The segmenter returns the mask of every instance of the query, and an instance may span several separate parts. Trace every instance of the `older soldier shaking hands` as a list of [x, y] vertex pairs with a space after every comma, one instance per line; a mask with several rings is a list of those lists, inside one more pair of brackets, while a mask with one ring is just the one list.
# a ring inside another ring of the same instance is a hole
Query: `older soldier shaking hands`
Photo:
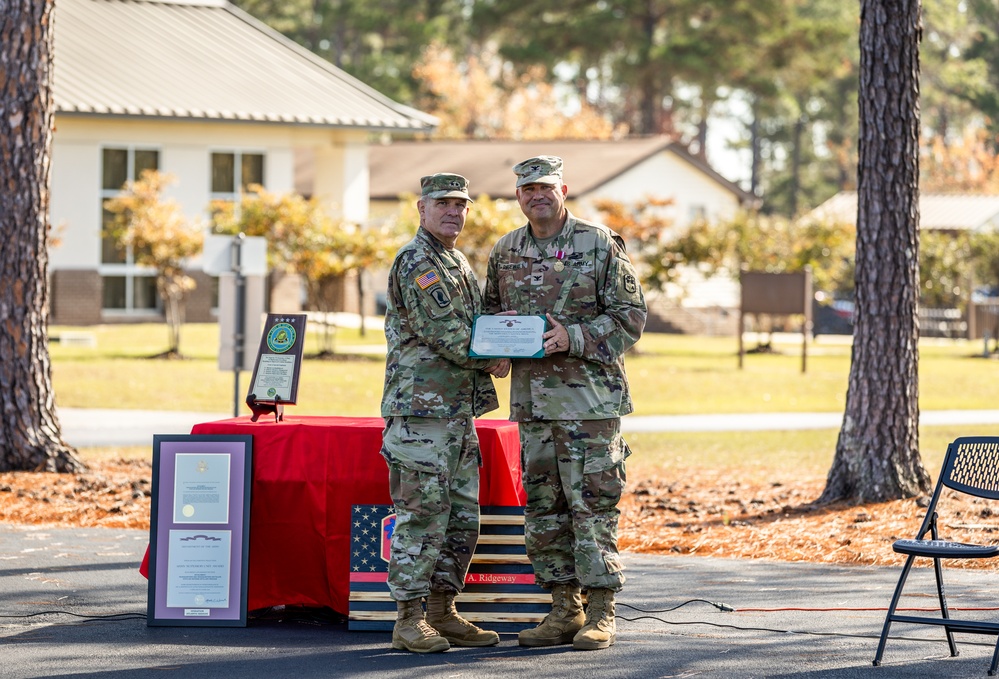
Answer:
[[473, 318], [482, 311], [479, 285], [465, 257], [455, 246], [469, 210], [468, 181], [457, 174], [440, 173], [421, 178], [420, 226], [415, 237], [398, 251], [389, 275], [386, 319], [387, 361], [381, 413], [386, 420], [381, 453], [389, 465], [390, 492], [397, 516], [391, 543], [387, 585], [399, 611], [392, 638], [392, 648], [422, 653], [444, 651], [451, 646], [489, 646], [499, 642], [498, 634], [477, 627], [459, 615], [453, 601], [462, 588], [479, 532], [479, 445], [472, 419], [498, 406], [490, 375], [505, 377], [510, 367], [508, 359], [469, 359], [468, 352]]
[[[552, 592], [552, 611], [539, 626], [519, 633], [521, 646], [547, 646], [572, 643], [575, 649], [604, 649], [616, 641], [614, 595], [625, 583], [617, 546], [618, 505], [625, 482], [625, 458], [631, 453], [620, 433], [620, 417], [633, 409], [622, 355], [637, 342], [644, 328], [647, 310], [643, 294], [621, 237], [603, 225], [580, 220], [566, 210], [567, 187], [562, 180], [562, 159], [542, 155], [515, 165], [517, 199], [529, 223], [501, 237], [490, 254], [484, 301], [486, 313], [515, 312], [522, 315], [546, 315], [551, 327], [544, 335], [544, 358], [513, 360], [511, 390], [511, 419], [518, 420], [526, 491], [525, 530], [526, 547], [539, 584]], [[583, 614], [581, 588], [587, 589], [588, 604]]]

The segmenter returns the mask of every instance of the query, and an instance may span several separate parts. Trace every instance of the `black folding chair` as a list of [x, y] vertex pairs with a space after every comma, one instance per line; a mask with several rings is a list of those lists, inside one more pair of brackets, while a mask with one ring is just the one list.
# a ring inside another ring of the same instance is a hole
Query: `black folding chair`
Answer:
[[[873, 664], [880, 666], [890, 627], [893, 622], [934, 625], [944, 628], [951, 656], [957, 656], [958, 652], [953, 636], [954, 632], [999, 635], [999, 621], [960, 620], [950, 617], [944, 590], [942, 559], [975, 559], [990, 558], [999, 555], [999, 545], [984, 545], [955, 542], [940, 538], [938, 531], [938, 505], [944, 488], [990, 500], [999, 500], [999, 437], [961, 437], [949, 444], [941, 472], [916, 539], [903, 539], [893, 542], [894, 552], [908, 555], [891, 601]], [[897, 615], [896, 610], [905, 583], [916, 557], [932, 558], [940, 607], [940, 616]], [[997, 642], [988, 675], [995, 676], [999, 663], [999, 637]], [[925, 539], [928, 532], [931, 539]]]

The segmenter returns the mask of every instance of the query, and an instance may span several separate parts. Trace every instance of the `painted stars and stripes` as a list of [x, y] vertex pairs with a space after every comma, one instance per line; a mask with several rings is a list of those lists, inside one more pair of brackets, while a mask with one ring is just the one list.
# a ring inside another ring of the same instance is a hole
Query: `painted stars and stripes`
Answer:
[[351, 537], [350, 576], [351, 582], [386, 582], [391, 534], [395, 519], [394, 508], [390, 505], [355, 505], [352, 512], [351, 523]]
[[[523, 533], [523, 507], [482, 507], [479, 539], [466, 580], [465, 588], [456, 601], [459, 612], [469, 620], [499, 632], [512, 632], [537, 624], [550, 609], [550, 594], [535, 584], [533, 570], [526, 555]], [[391, 599], [386, 582], [391, 537], [395, 516], [391, 505], [356, 505], [352, 507], [351, 536], [349, 630], [391, 630], [396, 616], [396, 604]]]

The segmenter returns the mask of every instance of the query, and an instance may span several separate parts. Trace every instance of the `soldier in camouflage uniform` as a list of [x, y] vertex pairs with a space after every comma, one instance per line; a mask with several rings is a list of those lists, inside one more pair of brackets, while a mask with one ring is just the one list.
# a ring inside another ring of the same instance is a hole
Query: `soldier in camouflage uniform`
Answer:
[[[478, 468], [481, 459], [473, 418], [498, 406], [490, 375], [505, 377], [510, 361], [468, 358], [472, 320], [481, 310], [480, 289], [465, 256], [454, 247], [468, 211], [468, 181], [459, 175], [441, 173], [422, 178], [418, 207], [421, 219], [417, 235], [399, 250], [389, 275], [386, 321], [387, 362], [381, 412], [386, 421], [381, 452], [389, 465], [390, 491], [397, 516], [391, 542], [388, 585], [399, 611], [393, 634], [393, 648], [419, 652], [444, 651], [452, 645], [489, 646], [499, 642], [496, 632], [482, 630], [458, 615], [453, 600], [461, 590], [479, 533]], [[421, 604], [427, 598], [426, 618]]]
[[[515, 165], [518, 201], [529, 223], [501, 237], [490, 254], [484, 301], [486, 314], [514, 311], [521, 315], [546, 315], [551, 328], [543, 335], [545, 358], [512, 360], [511, 418], [519, 422], [524, 484], [527, 493], [525, 539], [538, 584], [553, 591], [552, 611], [539, 626], [519, 633], [520, 645], [543, 646], [571, 643], [578, 649], [604, 649], [615, 642], [614, 595], [625, 583], [617, 547], [618, 504], [625, 482], [625, 458], [631, 453], [620, 433], [620, 417], [633, 411], [622, 355], [638, 340], [644, 328], [647, 310], [643, 294], [621, 237], [603, 225], [577, 219], [565, 208], [566, 187], [562, 181], [562, 159], [543, 155]], [[581, 588], [587, 589], [588, 601], [585, 617], [582, 610]]]

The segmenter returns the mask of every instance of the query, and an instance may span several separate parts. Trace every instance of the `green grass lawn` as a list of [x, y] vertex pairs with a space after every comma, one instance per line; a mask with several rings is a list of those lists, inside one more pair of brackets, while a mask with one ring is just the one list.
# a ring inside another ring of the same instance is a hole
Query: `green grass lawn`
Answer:
[[[629, 480], [637, 481], [648, 475], [668, 472], [681, 479], [686, 469], [709, 469], [736, 470], [746, 480], [765, 480], [776, 475], [824, 478], [832, 464], [838, 432], [834, 429], [819, 430], [742, 432], [631, 433], [626, 438], [633, 452], [628, 464]], [[920, 447], [923, 464], [935, 479], [948, 443], [959, 436], [974, 435], [999, 435], [999, 426], [981, 426], [970, 430], [949, 426], [920, 428]], [[151, 453], [148, 446], [121, 448], [93, 448], [80, 451], [85, 462], [118, 458], [135, 459], [150, 459]]]
[[[166, 327], [155, 323], [87, 328], [52, 328], [49, 335], [56, 337], [67, 330], [93, 332], [96, 338], [96, 348], [64, 346], [55, 341], [50, 344], [57, 404], [63, 407], [93, 407], [200, 411], [214, 413], [232, 412], [235, 383], [233, 371], [220, 371], [217, 366], [219, 339], [218, 327], [213, 324], [186, 324], [181, 335], [182, 360], [149, 359], [165, 350], [167, 339]], [[331, 414], [353, 416], [378, 415], [384, 371], [384, 356], [361, 356], [353, 360], [305, 360], [300, 378], [299, 405], [294, 407], [297, 414]], [[336, 334], [335, 350], [346, 358], [354, 347], [384, 344], [384, 334], [379, 330], [369, 330], [363, 338], [355, 328], [340, 328]], [[305, 353], [307, 357], [318, 354], [320, 347], [318, 333], [309, 331], [306, 338]], [[240, 397], [245, 398], [251, 376], [247, 371], [240, 374]], [[255, 342], [249, 350], [256, 352]]]
[[[684, 469], [738, 469], [742, 476], [761, 481], [776, 474], [809, 477], [825, 477], [832, 464], [838, 433], [836, 429], [738, 432], [631, 433], [626, 437], [633, 454], [629, 461], [629, 479], [638, 480], [644, 474], [667, 471], [682, 477]], [[960, 436], [976, 435], [999, 436], [999, 426], [991, 425], [972, 428], [949, 426], [920, 427], [920, 453], [924, 465], [934, 478], [939, 470], [948, 443]]]
[[[811, 343], [806, 373], [802, 373], [799, 344], [775, 345], [779, 353], [746, 355], [742, 370], [738, 368], [735, 339], [647, 334], [626, 360], [637, 415], [769, 412], [840, 412], [844, 408], [851, 348], [839, 338]], [[234, 380], [232, 372], [217, 370], [218, 330], [214, 324], [185, 324], [180, 348], [187, 360], [157, 360], [145, 358], [164, 351], [167, 331], [163, 325], [140, 324], [86, 328], [96, 336], [97, 348], [69, 347], [53, 342], [50, 347], [57, 401], [60, 406], [229, 412], [232, 408]], [[999, 361], [981, 358], [981, 346], [963, 341], [931, 341], [920, 346], [920, 407], [925, 410], [956, 409], [991, 409], [999, 406]], [[301, 374], [298, 414], [378, 415], [384, 371], [383, 356], [355, 357], [351, 360], [306, 360]], [[363, 338], [355, 328], [342, 328], [337, 332], [336, 351], [346, 357], [360, 346], [385, 344], [381, 330], [369, 330]], [[318, 338], [311, 331], [307, 337], [306, 356], [319, 353]], [[505, 402], [508, 380], [497, 380]], [[241, 373], [241, 391], [248, 387], [249, 374]], [[490, 416], [506, 418], [505, 407]], [[54, 336], [67, 329], [55, 327], [50, 332]]]
[[[841, 338], [822, 338], [810, 344], [806, 373], [801, 373], [801, 342], [775, 345], [776, 353], [746, 355], [742, 370], [738, 368], [736, 339], [647, 334], [626, 360], [637, 415], [778, 412], [843, 412], [849, 371], [850, 345]], [[182, 330], [181, 351], [186, 360], [148, 359], [166, 349], [167, 331], [162, 324], [141, 324], [51, 329], [52, 338], [68, 330], [94, 333], [96, 348], [50, 345], [57, 404], [62, 407], [186, 410], [220, 414], [233, 412], [234, 373], [217, 369], [218, 329], [215, 324], [187, 324]], [[749, 473], [792, 467], [804, 474], [824, 474], [831, 464], [837, 430], [808, 431], [633, 434], [627, 438], [634, 452], [631, 468], [640, 472], [644, 466], [680, 469], [693, 466], [738, 467]], [[288, 407], [296, 415], [378, 416], [383, 381], [384, 357], [358, 354], [367, 346], [385, 344], [382, 331], [369, 329], [364, 337], [354, 328], [339, 328], [335, 346], [342, 360], [305, 359], [301, 376], [298, 405]], [[923, 410], [999, 408], [999, 361], [981, 358], [982, 345], [963, 341], [926, 341], [920, 345], [920, 405]], [[949, 439], [968, 434], [999, 434], [999, 427], [981, 427], [972, 432], [945, 427], [922, 427], [921, 444], [925, 465], [935, 473]], [[509, 380], [497, 380], [502, 407], [486, 417], [506, 419]], [[319, 353], [318, 336], [310, 331], [306, 343], [306, 357]], [[251, 375], [241, 373], [240, 396], [245, 397]]]
[[[821, 338], [809, 345], [806, 373], [801, 372], [801, 343], [775, 345], [776, 354], [752, 354], [745, 356], [743, 370], [738, 367], [737, 343], [734, 338], [700, 337], [648, 334], [638, 343], [638, 352], [626, 358], [637, 414], [749, 413], [754, 412], [840, 412], [844, 409], [850, 364], [850, 345], [841, 338]], [[958, 340], [952, 341], [927, 340], [920, 345], [919, 385], [920, 407], [925, 410], [999, 408], [999, 383], [991, 378], [999, 376], [999, 361], [981, 358], [981, 344]]]

